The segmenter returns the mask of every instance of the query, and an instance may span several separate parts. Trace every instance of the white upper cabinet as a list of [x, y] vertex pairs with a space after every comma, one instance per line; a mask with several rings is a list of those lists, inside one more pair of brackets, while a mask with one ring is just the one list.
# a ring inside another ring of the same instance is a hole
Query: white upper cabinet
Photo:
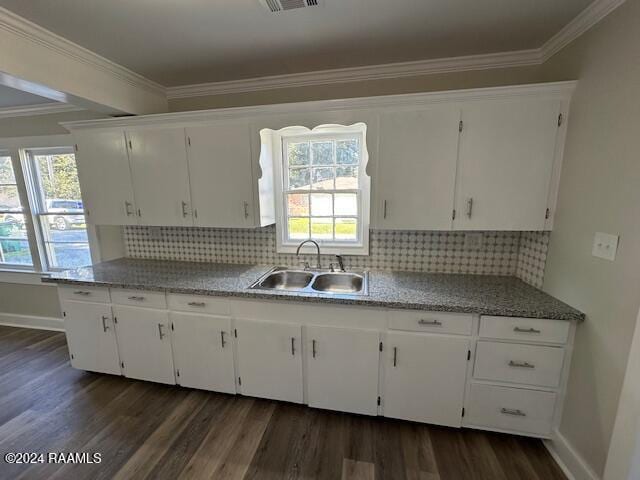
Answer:
[[127, 136], [132, 176], [140, 225], [177, 226], [189, 226], [193, 225], [186, 147], [185, 132], [183, 128], [150, 128], [137, 130], [127, 130]]
[[251, 142], [248, 122], [235, 123], [231, 122], [204, 126], [187, 128], [188, 157], [194, 222], [195, 226], [224, 227], [248, 227], [254, 225], [253, 196], [253, 181], [251, 165]]
[[137, 223], [136, 208], [124, 132], [120, 130], [85, 130], [74, 133], [79, 180], [81, 187], [87, 222], [92, 224], [115, 225], [129, 225]]
[[377, 226], [384, 229], [442, 230], [451, 229], [458, 146], [460, 110], [457, 106], [444, 106], [411, 111], [386, 112], [381, 114], [380, 121]]
[[544, 230], [545, 220], [555, 156], [561, 102], [557, 99], [532, 98], [499, 100], [466, 103], [462, 109], [463, 128], [460, 139], [459, 159], [455, 205], [456, 213], [454, 228], [460, 230]]

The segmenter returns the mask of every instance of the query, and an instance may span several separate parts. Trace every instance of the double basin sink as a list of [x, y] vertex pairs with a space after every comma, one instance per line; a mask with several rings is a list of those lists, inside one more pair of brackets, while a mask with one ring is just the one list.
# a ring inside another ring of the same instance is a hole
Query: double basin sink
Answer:
[[302, 270], [283, 267], [275, 267], [264, 275], [248, 288], [256, 289], [281, 290], [308, 293], [342, 294], [355, 295], [368, 295], [368, 272], [335, 272]]

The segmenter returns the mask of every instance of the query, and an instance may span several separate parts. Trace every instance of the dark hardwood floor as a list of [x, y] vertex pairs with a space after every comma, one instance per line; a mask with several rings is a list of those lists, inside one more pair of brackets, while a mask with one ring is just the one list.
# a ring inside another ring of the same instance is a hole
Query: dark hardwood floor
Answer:
[[382, 418], [375, 418], [317, 410], [303, 406], [180, 388], [79, 371], [70, 367], [64, 334], [0, 326], [0, 454], [11, 452], [97, 452], [102, 454], [101, 464], [9, 464], [0, 459], [0, 478], [57, 479], [143, 478], [158, 479], [394, 479], [439, 480], [458, 479], [514, 480], [520, 479], [549, 480], [565, 478], [539, 440], [484, 432], [436, 427]]

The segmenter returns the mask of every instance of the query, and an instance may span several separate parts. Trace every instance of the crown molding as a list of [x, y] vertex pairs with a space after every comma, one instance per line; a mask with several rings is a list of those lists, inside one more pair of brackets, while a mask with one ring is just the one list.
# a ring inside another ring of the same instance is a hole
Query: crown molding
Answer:
[[69, 112], [80, 111], [85, 109], [70, 104], [52, 103], [41, 103], [43, 104], [38, 104], [22, 106], [4, 107], [0, 108], [0, 118], [9, 118], [27, 116], [40, 115]]
[[171, 87], [167, 88], [167, 99], [173, 99], [277, 89], [318, 85], [407, 77], [465, 71], [535, 65], [542, 63], [538, 49], [526, 50], [425, 60], [326, 70], [217, 82]]
[[599, 22], [614, 10], [623, 4], [627, 0], [595, 0], [571, 21], [551, 38], [539, 49], [542, 62], [546, 61], [595, 25]]
[[78, 61], [82, 62], [111, 75], [133, 86], [144, 89], [153, 93], [165, 95], [166, 91], [165, 87], [135, 72], [105, 58], [38, 25], [23, 18], [0, 6], [0, 29], [8, 31], [40, 46]]

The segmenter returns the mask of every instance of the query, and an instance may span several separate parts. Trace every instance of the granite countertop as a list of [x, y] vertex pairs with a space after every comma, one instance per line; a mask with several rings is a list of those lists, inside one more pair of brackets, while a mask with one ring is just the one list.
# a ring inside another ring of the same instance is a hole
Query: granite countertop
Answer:
[[341, 294], [306, 293], [249, 289], [248, 287], [269, 270], [270, 266], [200, 263], [191, 262], [123, 258], [90, 266], [59, 272], [43, 278], [44, 282], [63, 284], [99, 286], [205, 295], [287, 300], [393, 308], [468, 313], [487, 315], [512, 316], [566, 320], [584, 320], [584, 314], [536, 288], [512, 276], [497, 276], [458, 274], [434, 274], [410, 272], [393, 272], [371, 271], [369, 275], [369, 294], [365, 296]]

